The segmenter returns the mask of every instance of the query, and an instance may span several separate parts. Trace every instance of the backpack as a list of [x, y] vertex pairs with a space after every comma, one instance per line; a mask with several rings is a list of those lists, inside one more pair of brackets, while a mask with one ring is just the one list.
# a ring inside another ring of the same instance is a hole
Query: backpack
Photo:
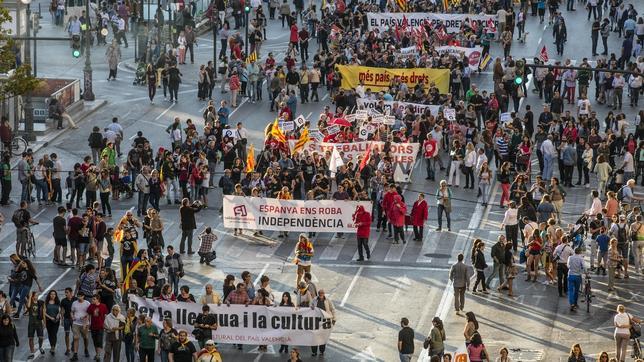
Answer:
[[24, 225], [24, 210], [22, 209], [17, 209], [13, 214], [11, 219], [14, 224], [16, 228], [22, 228]]
[[623, 201], [624, 197], [624, 188], [627, 186], [623, 186], [617, 191], [617, 195], [616, 196], [618, 201]]

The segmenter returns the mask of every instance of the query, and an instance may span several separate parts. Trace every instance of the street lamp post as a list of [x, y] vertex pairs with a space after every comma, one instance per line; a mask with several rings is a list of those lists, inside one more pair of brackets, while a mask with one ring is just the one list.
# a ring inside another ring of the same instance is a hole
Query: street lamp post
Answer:
[[214, 13], [218, 10], [214, 7], [212, 9], [212, 16], [211, 20], [212, 22], [213, 44], [213, 61], [215, 69], [213, 77], [216, 81], [217, 77], [218, 62], [217, 51], [217, 34], [219, 22], [219, 18], [218, 14]]
[[90, 11], [89, 0], [85, 0], [86, 13], [87, 33], [85, 39], [85, 66], [83, 71], [84, 75], [84, 79], [83, 98], [86, 101], [95, 101], [95, 96], [92, 89], [92, 72], [91, 61], [90, 57], [91, 53], [90, 49], [91, 47], [90, 37], [91, 27], [89, 22], [91, 17], [89, 17]]
[[245, 6], [244, 10], [245, 14], [245, 57], [248, 58], [248, 38], [249, 40], [248, 34], [248, 30], [249, 26], [248, 21], [250, 10], [251, 9], [249, 6]]
[[[33, 125], [33, 108], [31, 92], [27, 92], [25, 97], [24, 114], [24, 136], [27, 141], [35, 141], [35, 137]], [[26, 10], [27, 17], [26, 32], [27, 38], [25, 41], [25, 62], [31, 68], [31, 41], [30, 42], [31, 32], [31, 11], [30, 6], [31, 0], [20, 0], [27, 7]], [[31, 69], [29, 71], [31, 76]]]

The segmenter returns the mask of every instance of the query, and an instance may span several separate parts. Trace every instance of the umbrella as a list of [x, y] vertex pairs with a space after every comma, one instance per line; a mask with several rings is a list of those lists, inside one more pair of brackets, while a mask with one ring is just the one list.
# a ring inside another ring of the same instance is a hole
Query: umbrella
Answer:
[[350, 127], [352, 126], [350, 122], [345, 119], [341, 118], [336, 118], [329, 123], [344, 127]]

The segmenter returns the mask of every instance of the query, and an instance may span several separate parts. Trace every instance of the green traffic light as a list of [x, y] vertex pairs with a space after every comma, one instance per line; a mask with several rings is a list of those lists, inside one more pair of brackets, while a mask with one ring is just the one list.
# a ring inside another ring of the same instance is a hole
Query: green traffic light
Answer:
[[74, 58], [79, 58], [81, 54], [82, 53], [78, 50], [73, 50], [72, 54]]
[[515, 84], [519, 85], [522, 84], [523, 80], [521, 77], [516, 77], [515, 80]]

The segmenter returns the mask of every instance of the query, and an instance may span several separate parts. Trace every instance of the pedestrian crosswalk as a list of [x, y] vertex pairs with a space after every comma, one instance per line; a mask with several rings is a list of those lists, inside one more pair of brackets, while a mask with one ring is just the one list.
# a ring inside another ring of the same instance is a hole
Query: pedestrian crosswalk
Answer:
[[[218, 237], [215, 246], [219, 260], [232, 261], [251, 260], [260, 263], [274, 261], [290, 262], [293, 257], [293, 251], [299, 233], [289, 233], [288, 238], [278, 238], [279, 232], [264, 232], [264, 235], [255, 235], [253, 230], [244, 230], [240, 236], [235, 236], [231, 230], [224, 228], [220, 217], [215, 217], [215, 222], [207, 222], [205, 218], [198, 219], [197, 226], [193, 236], [193, 250], [197, 252], [199, 245], [198, 234], [208, 226], [213, 225], [213, 231]], [[369, 241], [369, 247], [372, 263], [437, 263], [431, 255], [439, 250], [448, 254], [453, 250], [447, 248], [458, 244], [459, 235], [451, 232], [436, 232], [429, 225], [425, 228], [426, 233], [422, 242], [412, 241], [413, 233], [411, 229], [405, 232], [406, 243], [394, 244], [392, 239], [387, 237], [387, 233], [373, 228]], [[315, 248], [314, 263], [352, 263], [359, 257], [355, 234], [344, 234], [318, 233], [312, 238]], [[51, 259], [55, 245], [53, 238], [53, 224], [49, 222], [42, 222], [31, 227], [36, 243], [36, 260]], [[0, 232], [0, 257], [5, 258], [16, 252], [16, 230], [14, 224], [6, 223]], [[172, 245], [178, 248], [182, 237], [179, 220], [168, 218], [163, 220], [164, 224], [163, 236], [166, 245]], [[145, 240], [139, 240], [140, 247], [145, 247]], [[116, 217], [112, 222], [107, 222], [110, 226], [117, 221]], [[119, 211], [115, 211], [115, 215], [119, 215]]]

